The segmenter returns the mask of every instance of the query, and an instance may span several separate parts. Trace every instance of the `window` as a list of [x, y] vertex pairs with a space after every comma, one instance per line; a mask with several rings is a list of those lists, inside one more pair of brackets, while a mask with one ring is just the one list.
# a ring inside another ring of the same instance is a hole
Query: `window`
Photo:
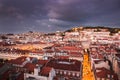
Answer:
[[100, 78], [97, 78], [97, 80], [100, 80]]
[[105, 80], [105, 78], [102, 78], [102, 80]]
[[58, 71], [55, 72], [58, 74]]
[[66, 71], [64, 71], [65, 76], [66, 75]]
[[62, 71], [60, 71], [60, 74], [62, 74]]
[[110, 78], [110, 75], [107, 75], [108, 78]]
[[114, 77], [112, 74], [112, 79]]
[[75, 76], [75, 73], [73, 71], [72, 75]]
[[77, 77], [79, 77], [79, 73], [77, 73]]
[[69, 75], [72, 73], [68, 72], [68, 76]]

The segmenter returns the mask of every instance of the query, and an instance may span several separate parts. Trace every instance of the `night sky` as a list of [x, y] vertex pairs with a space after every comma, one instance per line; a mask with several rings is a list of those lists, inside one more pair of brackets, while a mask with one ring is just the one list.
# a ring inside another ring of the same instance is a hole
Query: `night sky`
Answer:
[[69, 29], [74, 26], [105, 26], [116, 27], [120, 27], [120, 0], [0, 0], [0, 33], [19, 33], [27, 31], [31, 31], [48, 32], [53, 32], [57, 30], [62, 31]]

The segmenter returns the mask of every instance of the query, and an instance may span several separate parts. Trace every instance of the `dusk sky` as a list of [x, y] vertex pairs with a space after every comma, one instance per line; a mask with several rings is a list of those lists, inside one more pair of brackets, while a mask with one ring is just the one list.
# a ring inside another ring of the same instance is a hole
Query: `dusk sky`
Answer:
[[0, 33], [19, 33], [27, 31], [31, 31], [48, 32], [53, 32], [57, 30], [62, 31], [69, 29], [74, 26], [105, 26], [116, 27], [120, 27], [120, 0], [0, 0]]

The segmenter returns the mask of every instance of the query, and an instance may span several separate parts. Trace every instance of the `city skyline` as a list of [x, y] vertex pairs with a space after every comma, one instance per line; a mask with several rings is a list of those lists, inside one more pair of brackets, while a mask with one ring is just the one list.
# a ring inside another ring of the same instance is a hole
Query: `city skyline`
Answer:
[[32, 31], [47, 32], [51, 32], [59, 30], [61, 31], [66, 30], [74, 26], [102, 26], [115, 27], [119, 27], [120, 25], [119, 21], [120, 19], [119, 15], [120, 13], [120, 1], [118, 0], [89, 0], [91, 1], [87, 0], [18, 0], [20, 1], [12, 0], [0, 0], [0, 33], [19, 33], [27, 31]]

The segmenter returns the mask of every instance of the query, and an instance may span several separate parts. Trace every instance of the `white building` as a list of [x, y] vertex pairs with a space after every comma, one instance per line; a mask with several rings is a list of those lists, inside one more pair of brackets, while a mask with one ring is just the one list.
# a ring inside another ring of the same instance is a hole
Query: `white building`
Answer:
[[53, 68], [49, 67], [44, 67], [41, 71], [39, 67], [35, 67], [37, 68], [34, 68], [34, 73], [32, 74], [28, 73], [24, 73], [24, 80], [32, 80], [30, 79], [35, 80], [54, 80], [52, 79], [56, 76], [55, 71]]

